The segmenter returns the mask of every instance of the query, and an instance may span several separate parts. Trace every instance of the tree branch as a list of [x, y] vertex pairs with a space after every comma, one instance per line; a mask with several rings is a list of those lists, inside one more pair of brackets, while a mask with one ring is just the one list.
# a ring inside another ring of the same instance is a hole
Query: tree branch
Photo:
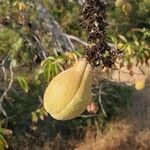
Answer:
[[64, 35], [69, 38], [71, 40], [73, 40], [85, 46], [88, 46], [88, 43], [75, 36], [66, 34]]
[[[5, 117], [7, 118], [8, 117], [7, 114], [2, 105], [4, 99], [8, 92], [11, 88], [13, 83], [13, 71], [11, 63], [9, 67], [10, 75], [10, 80], [8, 85], [6, 88], [6, 85], [5, 85], [4, 90], [4, 91], [1, 96], [0, 99], [0, 114], [2, 112]], [[8, 56], [3, 60], [1, 65], [2, 65], [1, 69], [2, 69], [4, 76], [4, 81], [6, 84], [7, 81], [6, 70], [4, 65], [8, 57]]]
[[49, 32], [53, 33], [52, 34], [52, 36], [58, 47], [59, 48], [58, 51], [63, 52], [61, 51], [68, 50], [72, 50], [74, 49], [74, 45], [73, 44], [70, 40], [63, 32], [58, 23], [47, 10], [44, 6], [44, 5], [41, 0], [40, 2], [37, 2], [37, 8], [39, 16], [39, 17], [42, 21], [42, 27]]
[[101, 90], [102, 86], [100, 84], [99, 91], [99, 102], [102, 112], [106, 118], [107, 117], [108, 117], [104, 108], [103, 103], [102, 105], [101, 94]]

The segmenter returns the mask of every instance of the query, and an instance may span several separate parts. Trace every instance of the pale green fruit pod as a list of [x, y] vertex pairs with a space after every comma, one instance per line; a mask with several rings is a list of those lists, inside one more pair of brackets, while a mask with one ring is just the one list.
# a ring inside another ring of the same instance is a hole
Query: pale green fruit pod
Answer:
[[75, 118], [81, 115], [85, 110], [87, 106], [92, 100], [92, 96], [91, 89], [93, 78], [93, 70], [91, 65], [84, 59], [79, 61], [75, 64], [75, 65], [67, 70], [64, 71], [57, 75], [49, 84], [45, 92], [44, 97], [44, 107], [47, 112], [54, 118], [58, 120], [67, 120]]

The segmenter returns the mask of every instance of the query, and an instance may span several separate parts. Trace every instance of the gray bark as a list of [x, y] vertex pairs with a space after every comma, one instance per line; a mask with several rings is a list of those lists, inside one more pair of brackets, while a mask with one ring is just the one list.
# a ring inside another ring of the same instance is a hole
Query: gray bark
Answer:
[[70, 39], [64, 34], [58, 23], [48, 11], [44, 6], [41, 1], [39, 2], [37, 2], [37, 9], [40, 20], [41, 18], [42, 23], [42, 27], [46, 30], [48, 31], [46, 32], [51, 32], [52, 34], [52, 36], [58, 48], [58, 51], [61, 52], [67, 50], [73, 50], [74, 48], [74, 46]]

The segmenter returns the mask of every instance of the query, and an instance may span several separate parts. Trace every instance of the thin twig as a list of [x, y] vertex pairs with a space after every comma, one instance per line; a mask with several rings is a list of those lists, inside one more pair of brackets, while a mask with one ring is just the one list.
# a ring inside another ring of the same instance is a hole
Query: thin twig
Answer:
[[141, 66], [138, 66], [143, 75], [145, 75], [145, 73], [143, 69], [142, 70]]
[[100, 115], [98, 114], [93, 114], [89, 115], [82, 115], [79, 117], [83, 118], [86, 118], [97, 117]]
[[88, 46], [88, 43], [73, 35], [71, 35], [65, 34], [65, 36], [72, 40], [73, 40], [85, 46]]
[[[81, 39], [73, 35], [65, 34], [64, 34], [68, 39], [73, 40], [85, 46], [89, 46], [91, 44], [89, 44], [85, 41], [81, 40]], [[111, 43], [108, 43], [109, 46], [113, 48], [114, 46], [115, 48], [115, 44]]]
[[34, 37], [34, 38], [39, 46], [42, 53], [44, 59], [46, 59], [47, 58], [46, 53], [46, 49], [45, 48], [39, 39], [35, 34]]
[[107, 117], [108, 117], [106, 112], [102, 103], [101, 97], [101, 93], [102, 85], [100, 85], [99, 92], [99, 102], [102, 112], [106, 118]]
[[65, 50], [74, 50], [74, 48], [75, 48], [73, 44], [64, 34], [64, 33], [61, 28], [59, 24], [58, 23], [48, 11], [44, 5], [42, 1], [37, 1], [37, 10], [39, 17], [42, 21], [42, 24], [41, 24], [44, 29], [45, 30], [52, 33], [52, 36], [58, 47], [57, 51], [63, 52]]
[[[4, 99], [8, 92], [11, 88], [13, 83], [13, 71], [11, 63], [9, 67], [10, 73], [10, 80], [8, 86], [9, 87], [6, 87], [3, 93], [0, 98], [0, 114], [2, 112], [5, 117], [7, 118], [7, 114], [2, 105]], [[6, 77], [6, 70], [3, 64], [2, 69], [4, 75], [4, 79], [6, 83], [7, 78]], [[5, 58], [2, 63], [5, 64], [5, 61], [8, 59]]]

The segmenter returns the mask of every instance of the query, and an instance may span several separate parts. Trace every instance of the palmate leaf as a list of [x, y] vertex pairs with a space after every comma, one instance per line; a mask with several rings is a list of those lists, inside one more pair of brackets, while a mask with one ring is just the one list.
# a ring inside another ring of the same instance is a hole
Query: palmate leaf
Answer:
[[29, 89], [28, 87], [27, 80], [26, 81], [25, 77], [22, 76], [17, 78], [19, 84], [23, 90], [23, 91], [27, 93]]
[[62, 71], [63, 69], [61, 65], [63, 64], [64, 60], [63, 58], [58, 56], [59, 57], [50, 57], [52, 56], [49, 57], [41, 62], [41, 65], [42, 73], [46, 81], [48, 82], [60, 72], [58, 71]]

